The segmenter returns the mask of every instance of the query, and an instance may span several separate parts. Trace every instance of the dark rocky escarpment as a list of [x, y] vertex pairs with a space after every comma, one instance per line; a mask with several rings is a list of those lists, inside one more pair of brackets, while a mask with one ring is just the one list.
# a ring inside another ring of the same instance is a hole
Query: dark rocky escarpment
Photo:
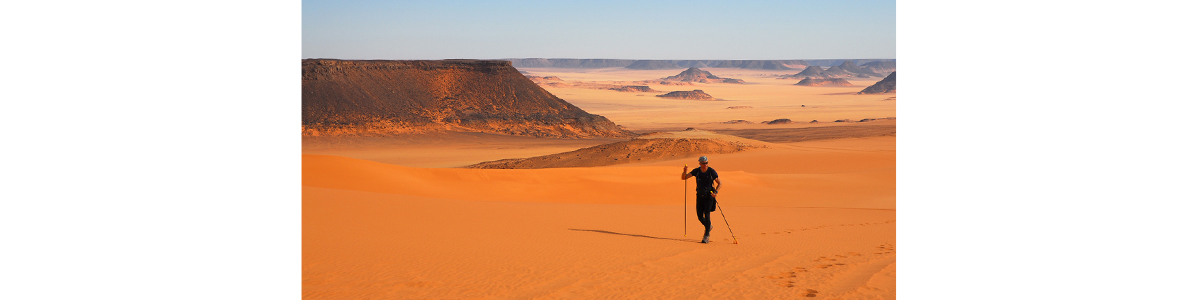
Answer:
[[633, 135], [602, 116], [590, 114], [546, 91], [520, 73], [507, 61], [463, 60], [417, 61], [304, 59], [302, 63], [302, 114], [303, 134], [307, 136], [352, 135], [390, 135], [434, 131], [480, 132], [541, 137], [579, 138], [596, 137], [627, 137]]
[[656, 95], [656, 97], [692, 100], [715, 100], [715, 98], [701, 90], [695, 90], [691, 91], [673, 91], [666, 94], [660, 95]]
[[663, 78], [664, 81], [693, 82], [708, 83], [738, 83], [736, 84], [744, 83], [744, 81], [740, 79], [726, 78], [722, 78], [714, 75], [707, 71], [704, 71], [698, 68], [693, 67], [686, 70], [677, 75]]
[[795, 84], [795, 85], [808, 86], [852, 86], [852, 84], [844, 79], [840, 78], [806, 78]]
[[862, 90], [857, 94], [875, 94], [892, 93], [896, 92], [896, 72], [893, 72], [883, 79], [876, 83]]

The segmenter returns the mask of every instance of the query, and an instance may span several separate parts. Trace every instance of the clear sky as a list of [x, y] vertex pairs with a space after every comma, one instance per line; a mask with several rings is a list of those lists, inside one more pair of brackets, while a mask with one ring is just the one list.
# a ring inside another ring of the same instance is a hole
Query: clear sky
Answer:
[[876, 1], [512, 1], [352, 1], [302, 0], [302, 57], [350, 59], [549, 58], [682, 59], [807, 59], [896, 58], [896, 5], [894, 0]]

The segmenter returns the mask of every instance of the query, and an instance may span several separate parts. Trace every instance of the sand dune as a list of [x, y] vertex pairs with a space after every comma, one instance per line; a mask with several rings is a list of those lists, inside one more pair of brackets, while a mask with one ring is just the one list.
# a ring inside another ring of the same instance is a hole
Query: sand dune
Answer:
[[657, 138], [655, 139], [638, 139], [590, 147], [567, 152], [535, 157], [498, 160], [471, 165], [467, 168], [493, 169], [526, 169], [605, 166], [634, 162], [661, 160], [665, 158], [678, 158], [698, 156], [712, 154], [722, 154], [738, 152], [754, 148], [754, 146], [735, 142], [707, 139], [679, 139]]
[[[670, 71], [618, 69], [554, 71], [528, 70], [531, 76], [552, 76], [585, 85], [544, 88], [553, 95], [641, 134], [635, 138], [564, 139], [469, 132], [439, 132], [381, 137], [305, 137], [302, 159], [303, 223], [303, 299], [896, 299], [895, 119], [895, 101], [879, 101], [879, 95], [852, 95], [858, 88], [796, 86], [774, 79], [785, 71], [713, 69], [723, 77], [746, 78], [750, 85], [697, 84], [736, 103], [682, 101], [587, 87], [626, 84], [640, 78], [662, 78]], [[486, 161], [576, 152], [588, 160], [606, 160], [662, 141], [710, 141], [719, 146], [694, 152], [672, 147], [661, 148], [663, 156], [606, 166], [527, 169], [484, 169], [454, 168]], [[725, 185], [718, 196], [722, 210], [714, 214], [713, 244], [698, 244], [702, 230], [692, 207], [694, 182], [678, 180], [684, 164], [695, 167], [697, 155], [708, 155]], [[781, 118], [825, 121], [770, 125], [758, 123]], [[616, 151], [595, 147], [615, 143], [643, 146]], [[732, 153], [720, 153], [721, 145], [753, 145]], [[877, 121], [830, 123], [826, 120], [873, 119]], [[726, 109], [741, 104], [755, 109]], [[858, 86], [873, 83], [847, 79]]]
[[688, 236], [682, 235], [680, 206], [549, 203], [492, 202], [437, 199], [403, 195], [308, 187], [304, 187], [303, 220], [304, 274], [304, 299], [679, 299], [794, 299], [815, 291], [818, 299], [831, 298], [856, 299], [895, 298], [895, 211], [824, 208], [723, 207], [740, 243], [735, 245], [723, 225], [713, 231], [715, 244], [698, 244], [698, 223], [689, 224]]
[[[677, 177], [683, 163], [694, 164], [693, 158], [605, 167], [519, 170], [435, 169], [406, 167], [333, 156], [303, 155], [304, 215], [304, 298], [309, 299], [344, 299], [498, 298], [509, 299], [671, 298], [760, 299], [804, 297], [812, 289], [816, 298], [895, 298], [894, 147], [894, 137], [872, 138], [777, 144], [776, 148], [710, 156], [728, 185], [718, 198], [738, 240], [736, 246], [722, 219], [715, 220], [712, 245], [697, 244], [700, 227], [689, 205], [683, 205], [684, 185]], [[682, 235], [686, 218], [689, 236]]]

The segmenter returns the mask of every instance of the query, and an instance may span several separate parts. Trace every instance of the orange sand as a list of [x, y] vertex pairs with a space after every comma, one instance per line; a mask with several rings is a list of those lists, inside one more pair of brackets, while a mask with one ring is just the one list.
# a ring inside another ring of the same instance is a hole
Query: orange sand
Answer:
[[[694, 158], [583, 168], [496, 170], [449, 168], [488, 160], [544, 155], [612, 142], [597, 140], [563, 140], [450, 134], [379, 141], [304, 142], [303, 169], [303, 296], [311, 299], [798, 299], [894, 299], [896, 291], [895, 137], [854, 138], [769, 144], [770, 148], [709, 156], [726, 186], [718, 198], [738, 243], [734, 241], [719, 211], [713, 213], [712, 245], [698, 243], [703, 230], [694, 213], [694, 181], [678, 180], [683, 165], [696, 166]], [[662, 117], [661, 110], [623, 113], [620, 120], [550, 91], [592, 112], [602, 114], [633, 130], [681, 125], [699, 126], [709, 118]], [[891, 106], [872, 107], [840, 118], [894, 117], [894, 101], [848, 98], [848, 102], [881, 102]], [[803, 110], [768, 98], [752, 105], [770, 107], [772, 100], [783, 112]], [[756, 92], [747, 84], [741, 95], [717, 97], [748, 98]], [[754, 78], [713, 71], [718, 76], [750, 80]], [[674, 109], [683, 114], [703, 109], [680, 106]], [[623, 74], [606, 74], [620, 80], [632, 80]], [[570, 73], [550, 74], [572, 80]], [[697, 88], [709, 91], [711, 84]]]

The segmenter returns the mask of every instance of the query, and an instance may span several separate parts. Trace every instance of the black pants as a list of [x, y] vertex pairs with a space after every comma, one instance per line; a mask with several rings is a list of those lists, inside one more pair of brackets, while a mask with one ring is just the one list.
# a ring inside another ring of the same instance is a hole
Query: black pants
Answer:
[[705, 226], [705, 231], [704, 235], [708, 237], [712, 228], [710, 212], [715, 210], [715, 199], [710, 195], [697, 194], [696, 209], [699, 221]]

